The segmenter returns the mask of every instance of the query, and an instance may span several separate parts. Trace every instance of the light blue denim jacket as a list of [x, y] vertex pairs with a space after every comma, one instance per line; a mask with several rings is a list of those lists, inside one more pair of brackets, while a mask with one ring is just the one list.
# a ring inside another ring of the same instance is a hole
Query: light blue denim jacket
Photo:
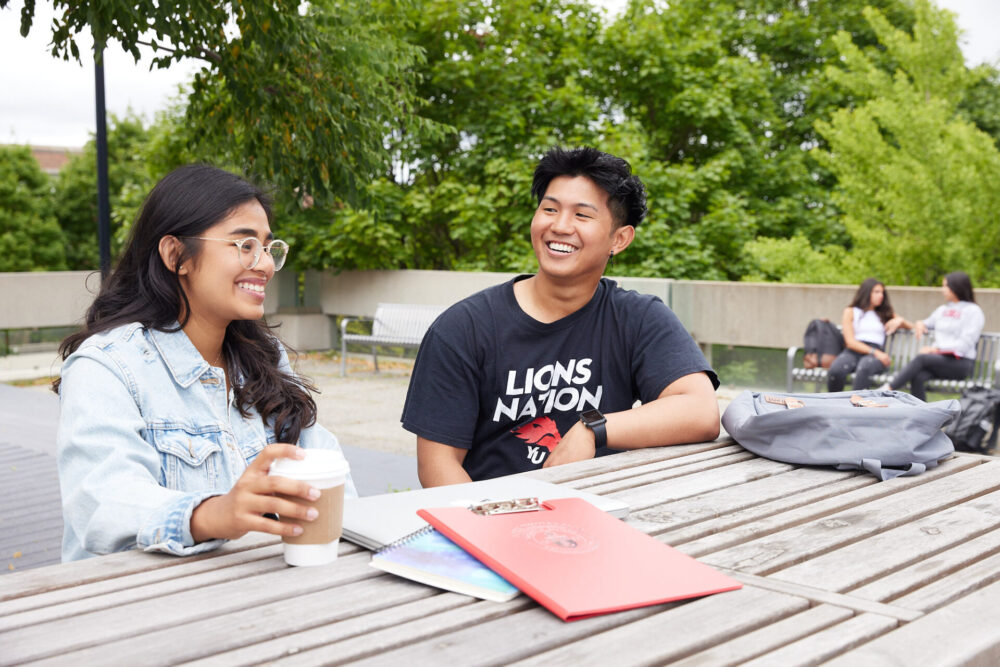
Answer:
[[[264, 446], [276, 441], [273, 431], [253, 409], [249, 418], [243, 418], [226, 393], [224, 372], [206, 363], [183, 331], [164, 333], [133, 323], [88, 338], [62, 365], [61, 414], [58, 435], [58, 464], [64, 516], [63, 561], [67, 561], [134, 548], [185, 555], [216, 549], [223, 539], [195, 544], [190, 531], [191, 512], [206, 498], [227, 493]], [[303, 431], [298, 444], [305, 448], [341, 449], [334, 435], [317, 424]], [[349, 476], [344, 494], [357, 497], [353, 482]], [[282, 348], [280, 366], [290, 372], [286, 354]]]

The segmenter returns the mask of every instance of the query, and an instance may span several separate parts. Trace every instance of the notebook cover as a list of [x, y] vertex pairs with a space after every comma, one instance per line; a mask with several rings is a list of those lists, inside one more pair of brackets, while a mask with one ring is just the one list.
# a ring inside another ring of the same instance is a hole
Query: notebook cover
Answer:
[[454, 506], [466, 507], [472, 504], [488, 500], [503, 500], [522, 497], [537, 497], [542, 501], [550, 498], [573, 497], [585, 498], [599, 508], [622, 519], [628, 515], [628, 504], [617, 499], [602, 496], [522, 475], [512, 475], [476, 482], [355, 498], [344, 499], [343, 538], [371, 550], [377, 550], [418, 530], [428, 524], [416, 514], [418, 509], [433, 507]]
[[717, 593], [742, 588], [739, 582], [651, 537], [576, 497], [545, 501], [541, 511], [480, 516], [465, 508], [450, 507], [419, 510], [419, 515], [508, 581], [564, 620], [576, 620], [590, 616]]
[[455, 592], [497, 602], [507, 601], [519, 594], [519, 590], [431, 526], [426, 527], [382, 549], [373, 555], [369, 565], [373, 567], [409, 579]]

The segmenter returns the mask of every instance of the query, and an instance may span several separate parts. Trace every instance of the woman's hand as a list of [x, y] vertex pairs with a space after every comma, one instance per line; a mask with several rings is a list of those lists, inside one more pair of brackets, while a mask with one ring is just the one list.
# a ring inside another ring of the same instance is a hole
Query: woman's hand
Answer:
[[906, 321], [902, 316], [897, 315], [885, 323], [884, 328], [886, 335], [890, 335], [905, 325]]
[[882, 350], [874, 349], [872, 355], [887, 368], [891, 365], [892, 361], [890, 356], [886, 352]]
[[277, 458], [303, 459], [305, 454], [299, 447], [289, 444], [273, 444], [264, 448], [257, 457], [247, 468], [228, 493], [206, 499], [192, 513], [190, 529], [196, 543], [212, 539], [236, 539], [251, 531], [255, 531], [290, 537], [301, 534], [302, 527], [292, 523], [283, 523], [263, 516], [266, 512], [305, 521], [313, 521], [317, 515], [316, 509], [275, 496], [279, 494], [311, 500], [319, 499], [320, 491], [306, 482], [267, 474], [271, 464]]
[[914, 325], [913, 329], [918, 340], [925, 334], [928, 332], [928, 329], [922, 320], [918, 320]]
[[938, 354], [939, 352], [938, 348], [931, 346], [924, 346], [919, 349], [919, 354]]

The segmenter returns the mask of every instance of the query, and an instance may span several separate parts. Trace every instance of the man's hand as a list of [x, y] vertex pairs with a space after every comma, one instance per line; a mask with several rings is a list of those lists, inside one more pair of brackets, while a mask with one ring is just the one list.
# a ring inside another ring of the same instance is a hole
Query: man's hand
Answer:
[[543, 464], [543, 468], [594, 458], [596, 449], [594, 433], [581, 422], [577, 422], [562, 438], [560, 442], [548, 456]]
[[302, 527], [292, 523], [284, 523], [264, 517], [265, 512], [303, 521], [313, 521], [317, 515], [317, 509], [278, 497], [274, 494], [297, 497], [312, 501], [320, 498], [320, 491], [306, 482], [267, 474], [271, 464], [277, 458], [304, 459], [303, 450], [292, 444], [273, 444], [264, 448], [244, 472], [227, 494], [208, 498], [196, 507], [191, 518], [190, 527], [195, 543], [214, 539], [236, 539], [251, 531], [256, 531], [290, 537], [302, 534]]

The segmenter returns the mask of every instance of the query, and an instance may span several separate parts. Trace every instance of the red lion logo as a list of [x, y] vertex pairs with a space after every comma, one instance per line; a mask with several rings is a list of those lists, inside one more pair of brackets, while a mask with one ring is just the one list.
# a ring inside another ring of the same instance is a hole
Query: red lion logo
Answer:
[[538, 445], [547, 448], [550, 452], [558, 445], [561, 440], [561, 436], [554, 420], [549, 417], [539, 417], [524, 425], [510, 430], [514, 435], [532, 445]]

